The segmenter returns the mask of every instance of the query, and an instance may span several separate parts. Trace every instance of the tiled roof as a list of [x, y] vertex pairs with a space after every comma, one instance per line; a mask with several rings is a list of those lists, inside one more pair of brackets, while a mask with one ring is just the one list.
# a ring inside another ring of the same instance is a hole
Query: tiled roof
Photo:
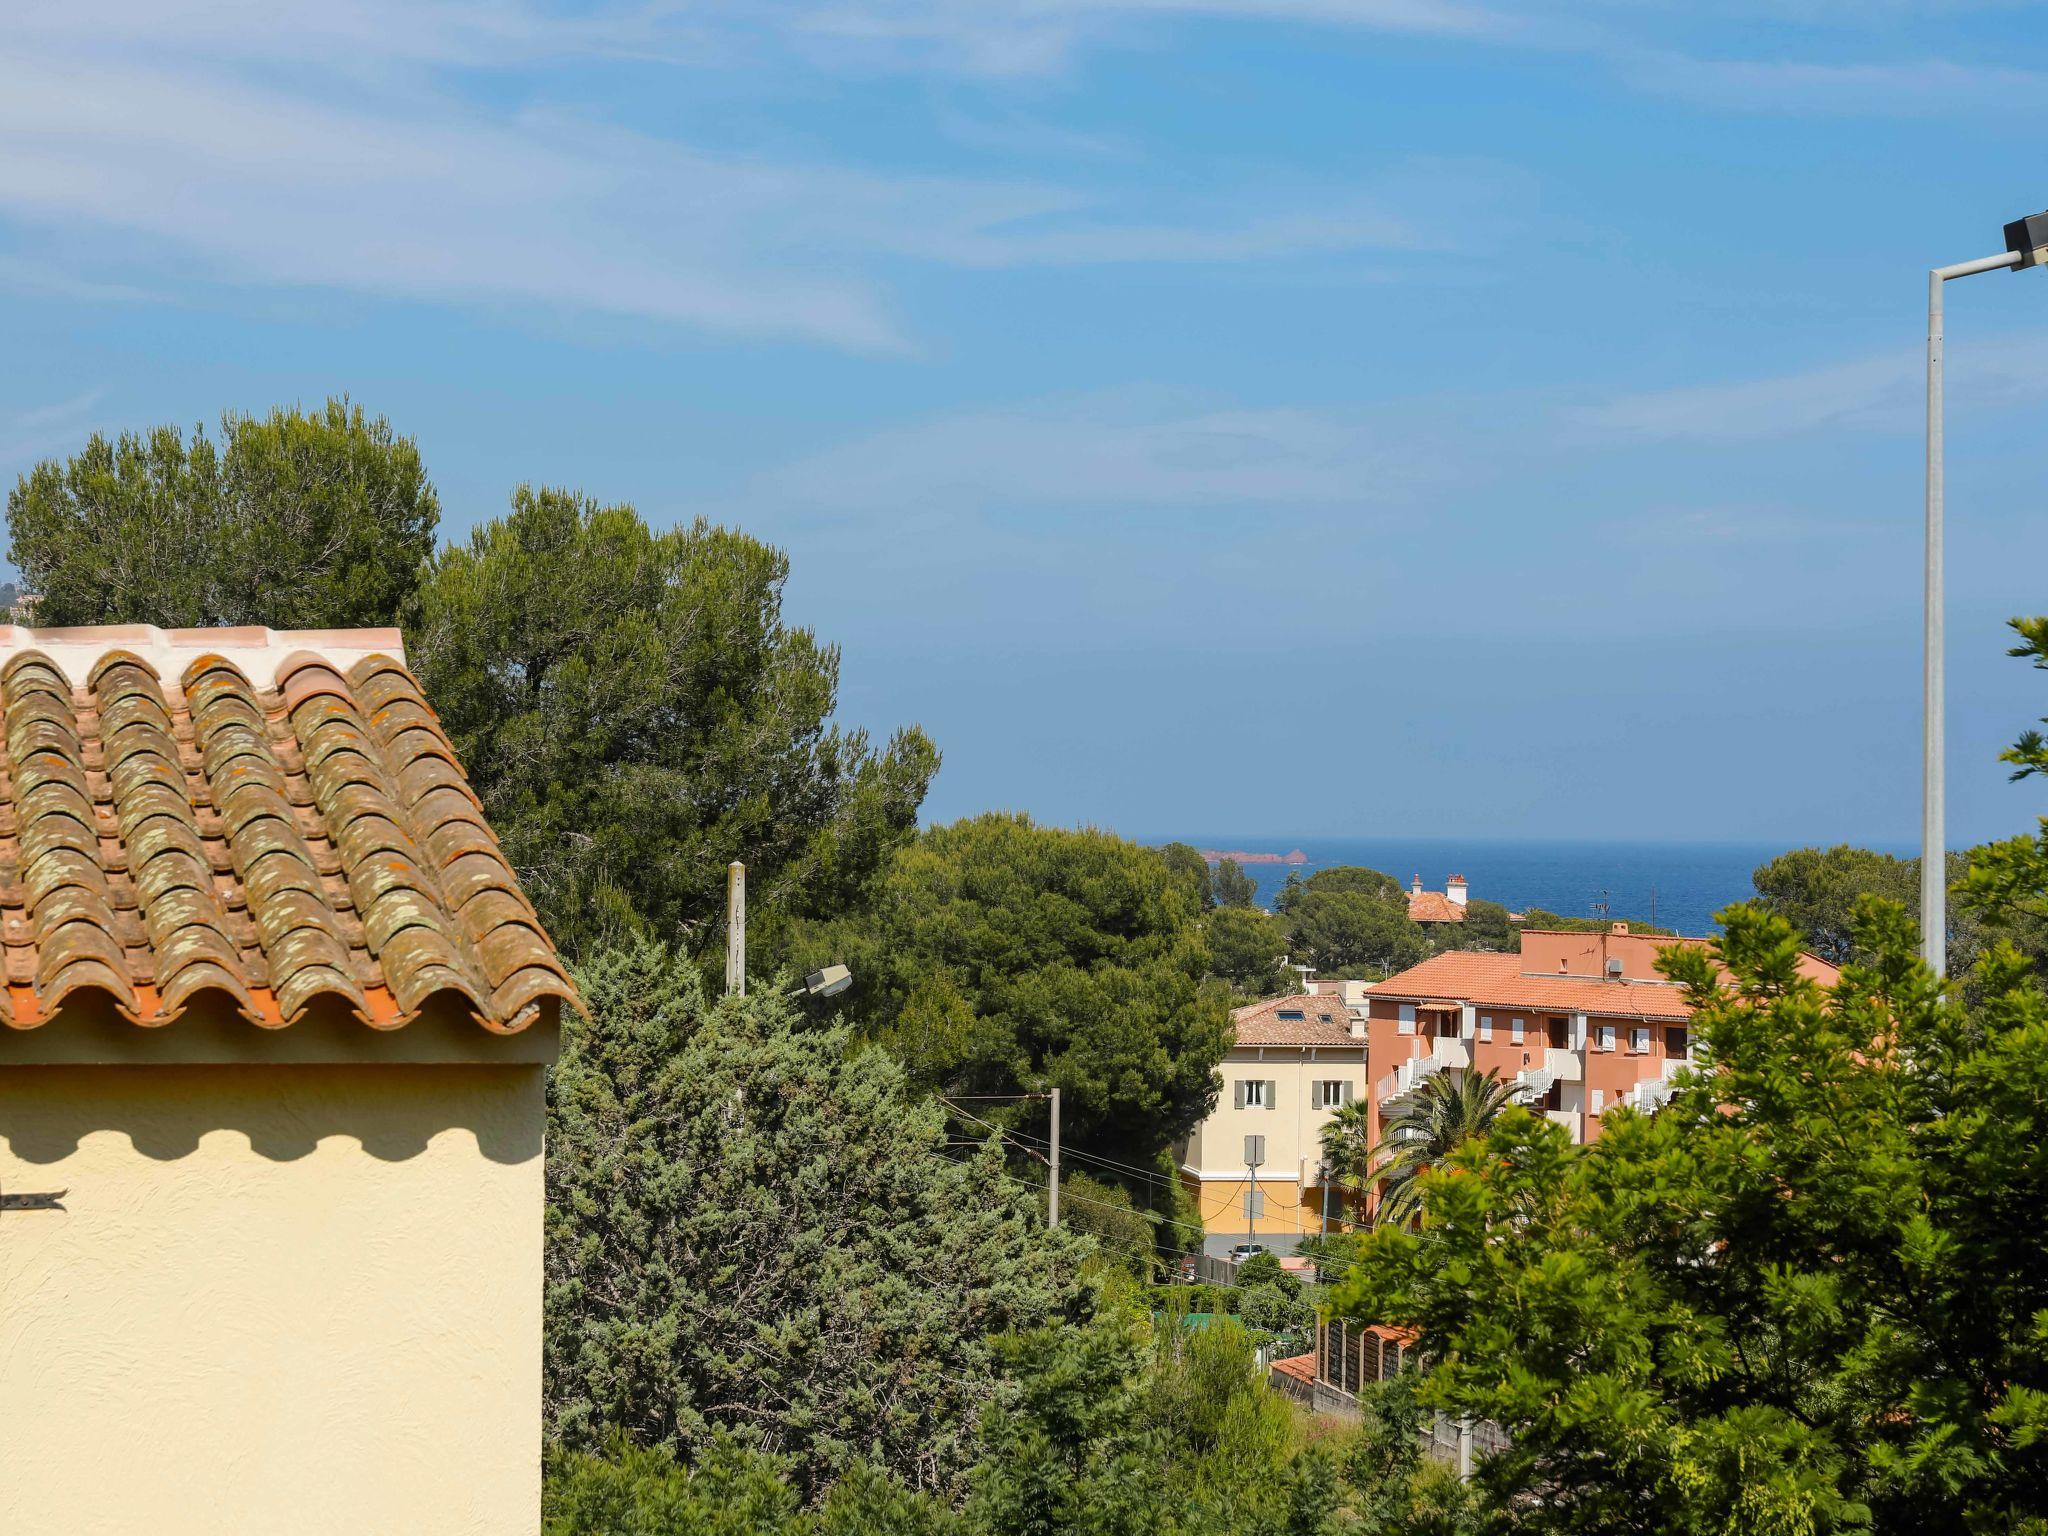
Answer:
[[1271, 1362], [1270, 1370], [1287, 1375], [1305, 1384], [1312, 1384], [1315, 1378], [1316, 1355], [1312, 1352], [1303, 1355], [1278, 1359]]
[[1465, 907], [1451, 901], [1445, 893], [1433, 891], [1410, 892], [1408, 899], [1408, 915], [1413, 922], [1464, 922], [1466, 915]]
[[1647, 1019], [1684, 1020], [1693, 1012], [1683, 989], [1671, 983], [1523, 973], [1524, 958], [1517, 954], [1445, 952], [1388, 978], [1374, 987], [1373, 996], [1415, 1000], [1448, 1000], [1504, 1008], [1524, 1008], [1534, 1012], [1576, 1012]]
[[1246, 1046], [1361, 1044], [1350, 1032], [1352, 1013], [1339, 997], [1328, 995], [1299, 995], [1274, 999], [1240, 1008], [1233, 1012], [1236, 1044]]
[[253, 1024], [288, 1025], [325, 997], [378, 1029], [406, 1024], [436, 995], [456, 995], [485, 1029], [511, 1034], [579, 999], [499, 845], [439, 723], [404, 664], [396, 631], [274, 633], [262, 629], [163, 631], [146, 626], [32, 630], [0, 625], [0, 700], [6, 730], [0, 760], [0, 935], [6, 950], [0, 1022], [19, 1030], [47, 1022], [69, 999], [98, 990], [135, 1024], [167, 1024], [207, 991], [224, 995]]

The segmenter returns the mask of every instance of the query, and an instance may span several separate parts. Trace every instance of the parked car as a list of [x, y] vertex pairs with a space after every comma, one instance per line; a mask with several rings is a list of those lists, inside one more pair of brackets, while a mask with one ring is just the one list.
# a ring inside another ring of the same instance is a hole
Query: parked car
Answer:
[[1265, 1245], [1254, 1242], [1247, 1242], [1233, 1247], [1227, 1255], [1228, 1261], [1235, 1266], [1256, 1255], [1269, 1251]]

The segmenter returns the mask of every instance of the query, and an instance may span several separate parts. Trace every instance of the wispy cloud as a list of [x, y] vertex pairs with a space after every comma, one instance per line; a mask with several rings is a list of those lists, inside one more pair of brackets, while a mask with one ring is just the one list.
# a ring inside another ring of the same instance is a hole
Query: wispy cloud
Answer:
[[[1924, 355], [1915, 350], [1900, 350], [1792, 373], [1740, 382], [1650, 392], [1622, 398], [1577, 412], [1576, 422], [1594, 437], [1642, 442], [1729, 442], [1789, 437], [1830, 430], [1917, 431], [1924, 418]], [[2048, 386], [2048, 335], [2024, 334], [1949, 352], [1946, 377], [1950, 394], [1986, 407], [2038, 398]]]
[[126, 283], [97, 281], [82, 277], [54, 261], [33, 260], [0, 254], [0, 288], [51, 295], [60, 298], [84, 302], [140, 302], [158, 297], [149, 290]]
[[1640, 89], [1724, 110], [1794, 116], [1809, 115], [1901, 117], [1967, 115], [2033, 115], [2048, 92], [2048, 71], [1927, 58], [1887, 62], [1819, 62], [1792, 60], [1722, 60], [1661, 53], [1632, 54], [1623, 65], [1623, 76]]
[[17, 466], [69, 445], [85, 433], [88, 414], [103, 396], [104, 391], [95, 389], [58, 403], [31, 409], [0, 421], [0, 466]]
[[1169, 413], [1143, 412], [1116, 401], [1093, 400], [949, 416], [863, 438], [802, 460], [771, 476], [766, 489], [780, 499], [824, 510], [911, 513], [932, 510], [1259, 507], [1383, 502], [1406, 478], [1380, 438], [1361, 417], [1289, 408]]
[[[50, 5], [34, 4], [0, 63], [0, 213], [31, 229], [128, 231], [156, 244], [125, 244], [141, 261], [173, 254], [229, 281], [330, 287], [437, 302], [561, 306], [749, 337], [784, 337], [860, 350], [902, 350], [913, 344], [896, 315], [884, 258], [980, 267], [1158, 262], [1247, 262], [1424, 243], [1414, 219], [1349, 187], [1295, 186], [1293, 205], [1261, 187], [1225, 190], [1168, 218], [1143, 218], [1144, 201], [1034, 178], [943, 176], [817, 161], [737, 156], [546, 111], [492, 112], [437, 72], [581, 49], [599, 52], [674, 42], [648, 20], [563, 22], [534, 12], [428, 5], [415, 13], [292, 5], [242, 5], [162, 15], [136, 5], [134, 35]], [[127, 273], [71, 272], [74, 294], [112, 295]]]

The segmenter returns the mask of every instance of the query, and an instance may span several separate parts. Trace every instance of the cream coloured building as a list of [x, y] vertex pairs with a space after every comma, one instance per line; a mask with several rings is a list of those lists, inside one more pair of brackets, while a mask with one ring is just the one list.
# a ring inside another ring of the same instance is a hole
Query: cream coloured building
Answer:
[[544, 1070], [574, 991], [404, 662], [397, 632], [160, 631], [145, 627], [33, 631], [0, 625], [0, 941], [0, 1445], [0, 1531], [78, 1536], [380, 1536], [529, 1536], [539, 1525]]
[[1342, 1224], [1337, 1195], [1327, 1185], [1321, 1170], [1320, 1134], [1332, 1111], [1344, 1101], [1362, 1098], [1368, 1092], [1366, 984], [1358, 981], [1310, 981], [1310, 992], [1251, 1005], [1234, 1011], [1235, 1040], [1218, 1071], [1223, 1081], [1216, 1108], [1189, 1138], [1182, 1152], [1182, 1177], [1200, 1202], [1207, 1252], [1220, 1255], [1239, 1242], [1255, 1240], [1278, 1252], [1290, 1252], [1302, 1236], [1321, 1230], [1326, 1218], [1333, 1227]]

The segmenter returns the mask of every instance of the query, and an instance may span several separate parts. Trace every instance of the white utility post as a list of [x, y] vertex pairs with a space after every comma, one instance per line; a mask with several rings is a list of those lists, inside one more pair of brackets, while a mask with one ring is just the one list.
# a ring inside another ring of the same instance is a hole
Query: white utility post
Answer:
[[1945, 718], [1943, 357], [1944, 339], [1944, 288], [1946, 281], [1990, 271], [2048, 264], [2048, 212], [2005, 225], [2007, 253], [1930, 270], [1928, 289], [1923, 697], [1923, 799], [1921, 885], [1922, 958], [1938, 976], [1945, 973], [1946, 906], [1945, 791]]
[[1050, 1129], [1048, 1223], [1049, 1227], [1057, 1227], [1059, 1223], [1060, 1141], [1061, 1090], [1056, 1085], [1050, 1091]]
[[726, 918], [727, 933], [725, 983], [726, 995], [744, 997], [746, 989], [745, 962], [745, 932], [746, 912], [745, 865], [736, 859], [728, 867]]
[[1245, 1210], [1248, 1226], [1247, 1243], [1256, 1242], [1256, 1204], [1260, 1193], [1257, 1183], [1257, 1169], [1264, 1162], [1265, 1139], [1264, 1135], [1246, 1135], [1245, 1140], [1245, 1157], [1248, 1169], [1248, 1186], [1245, 1196]]

